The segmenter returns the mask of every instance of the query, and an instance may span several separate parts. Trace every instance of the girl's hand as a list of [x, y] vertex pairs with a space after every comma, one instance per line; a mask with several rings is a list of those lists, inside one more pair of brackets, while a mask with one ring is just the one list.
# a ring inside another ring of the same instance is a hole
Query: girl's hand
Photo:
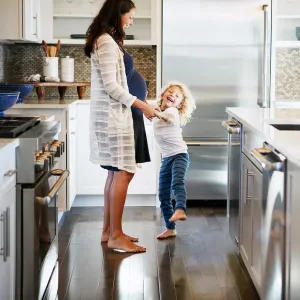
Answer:
[[155, 111], [153, 106], [149, 104], [145, 103], [145, 104], [142, 109], [143, 113], [144, 113], [145, 117], [151, 121], [152, 119], [155, 115]]
[[162, 117], [162, 112], [161, 114], [160, 110], [156, 110], [155, 108], [155, 117], [159, 118], [160, 120]]

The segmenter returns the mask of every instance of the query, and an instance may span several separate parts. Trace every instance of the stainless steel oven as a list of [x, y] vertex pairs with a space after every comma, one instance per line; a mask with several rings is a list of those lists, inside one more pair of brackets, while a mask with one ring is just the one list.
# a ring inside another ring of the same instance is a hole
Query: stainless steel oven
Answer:
[[228, 133], [228, 158], [227, 193], [227, 214], [229, 218], [229, 232], [231, 237], [236, 244], [239, 249], [240, 235], [240, 224], [239, 220], [240, 216], [240, 197], [241, 189], [240, 191], [241, 177], [240, 171], [241, 169], [241, 138], [242, 126], [239, 122], [234, 119], [222, 122], [222, 125]]
[[285, 194], [286, 172], [287, 162], [285, 157], [275, 149], [266, 143], [262, 147], [251, 150], [252, 160], [261, 172], [260, 178], [262, 190], [262, 205], [261, 210], [262, 214], [261, 239], [261, 298], [264, 300], [280, 300], [285, 299], [284, 293], [286, 284], [285, 271], [286, 266], [285, 261], [285, 249], [286, 245], [285, 241], [286, 233], [285, 229], [286, 219], [286, 199]]
[[62, 170], [58, 169], [59, 161], [64, 151], [64, 144], [56, 139], [61, 127], [59, 122], [42, 122], [23, 134], [19, 138], [19, 147], [17, 151], [17, 216], [17, 233], [16, 290], [17, 300], [37, 300], [56, 299], [58, 287], [58, 209], [57, 198], [61, 188], [65, 182], [69, 174], [69, 170]]

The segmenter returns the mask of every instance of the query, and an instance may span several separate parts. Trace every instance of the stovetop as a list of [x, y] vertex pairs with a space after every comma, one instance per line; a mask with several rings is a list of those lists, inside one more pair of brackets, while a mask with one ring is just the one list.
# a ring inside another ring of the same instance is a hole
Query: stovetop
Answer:
[[36, 117], [29, 117], [9, 116], [0, 116], [0, 138], [14, 138], [18, 136], [31, 128], [36, 125], [40, 123], [40, 118]]

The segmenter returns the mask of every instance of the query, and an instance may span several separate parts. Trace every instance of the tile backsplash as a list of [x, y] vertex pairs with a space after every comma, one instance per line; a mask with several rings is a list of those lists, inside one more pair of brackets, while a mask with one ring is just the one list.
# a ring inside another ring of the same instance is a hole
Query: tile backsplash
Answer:
[[[33, 74], [42, 74], [42, 60], [41, 56], [40, 45], [30, 44], [0, 45], [0, 81], [11, 80], [22, 80], [26, 77]], [[287, 49], [283, 48], [277, 50], [276, 77], [276, 99], [281, 100], [300, 100], [300, 49]], [[148, 98], [155, 98], [156, 92], [156, 47], [128, 47], [128, 52], [132, 54], [137, 71], [141, 73], [145, 80], [149, 80], [149, 90]], [[60, 57], [69, 56], [75, 58], [75, 81], [90, 81], [90, 60], [84, 55], [82, 46], [69, 46], [63, 45], [61, 49]], [[58, 92], [56, 88], [46, 88], [46, 98], [58, 98]], [[65, 97], [77, 97], [76, 88], [69, 88]], [[88, 88], [85, 97], [89, 97], [90, 90]], [[30, 95], [36, 97], [35, 92]]]
[[276, 100], [300, 100], [300, 49], [281, 48], [283, 49], [277, 49], [276, 66]]
[[[40, 49], [40, 45], [32, 44], [15, 44], [13, 45], [0, 45], [0, 80], [23, 80], [27, 77], [34, 74], [42, 74], [42, 54]], [[156, 95], [156, 47], [130, 47], [125, 49], [133, 56], [136, 70], [141, 73], [145, 80], [149, 81], [148, 98], [154, 98]], [[62, 45], [59, 57], [69, 56], [75, 59], [75, 81], [90, 81], [90, 59], [84, 55], [83, 46], [72, 46]], [[57, 88], [46, 88], [46, 98], [55, 98], [59, 97]], [[77, 93], [76, 88], [68, 88], [65, 97], [77, 97]], [[88, 87], [84, 98], [89, 98], [90, 94], [90, 90]], [[36, 93], [32, 93], [31, 96], [37, 98]]]

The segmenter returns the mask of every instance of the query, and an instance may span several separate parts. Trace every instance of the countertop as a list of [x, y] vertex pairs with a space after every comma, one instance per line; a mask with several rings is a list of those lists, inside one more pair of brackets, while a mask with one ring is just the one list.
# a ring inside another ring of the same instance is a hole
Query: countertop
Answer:
[[300, 109], [294, 108], [273, 108], [269, 109], [265, 108], [226, 108], [226, 112], [244, 125], [263, 137], [265, 141], [271, 145], [284, 155], [291, 161], [298, 165], [300, 168], [300, 131], [282, 131], [278, 130], [269, 124], [300, 124]]
[[12, 109], [16, 108], [17, 109], [24, 108], [28, 109], [43, 108], [55, 109], [67, 108], [71, 105], [75, 105], [79, 101], [87, 101], [85, 100], [78, 100], [78, 98], [76, 99], [61, 100], [57, 99], [47, 99], [39, 101], [40, 100], [34, 99], [26, 99], [25, 98], [24, 103], [15, 104], [12, 108]]
[[1, 156], [1, 151], [8, 147], [12, 147], [15, 148], [19, 146], [19, 139], [17, 138], [13, 138], [15, 139], [0, 139], [0, 154]]
[[[29, 109], [44, 108], [55, 109], [67, 108], [71, 105], [82, 104], [90, 104], [90, 99], [84, 99], [80, 100], [77, 98], [73, 98], [75, 99], [67, 99], [63, 100], [55, 99], [47, 99], [39, 101], [40, 100], [34, 99], [26, 99], [25, 98], [24, 103], [16, 104], [10, 109], [18, 109], [22, 108]], [[149, 104], [156, 104], [156, 100], [154, 99], [149, 99], [147, 100]]]

